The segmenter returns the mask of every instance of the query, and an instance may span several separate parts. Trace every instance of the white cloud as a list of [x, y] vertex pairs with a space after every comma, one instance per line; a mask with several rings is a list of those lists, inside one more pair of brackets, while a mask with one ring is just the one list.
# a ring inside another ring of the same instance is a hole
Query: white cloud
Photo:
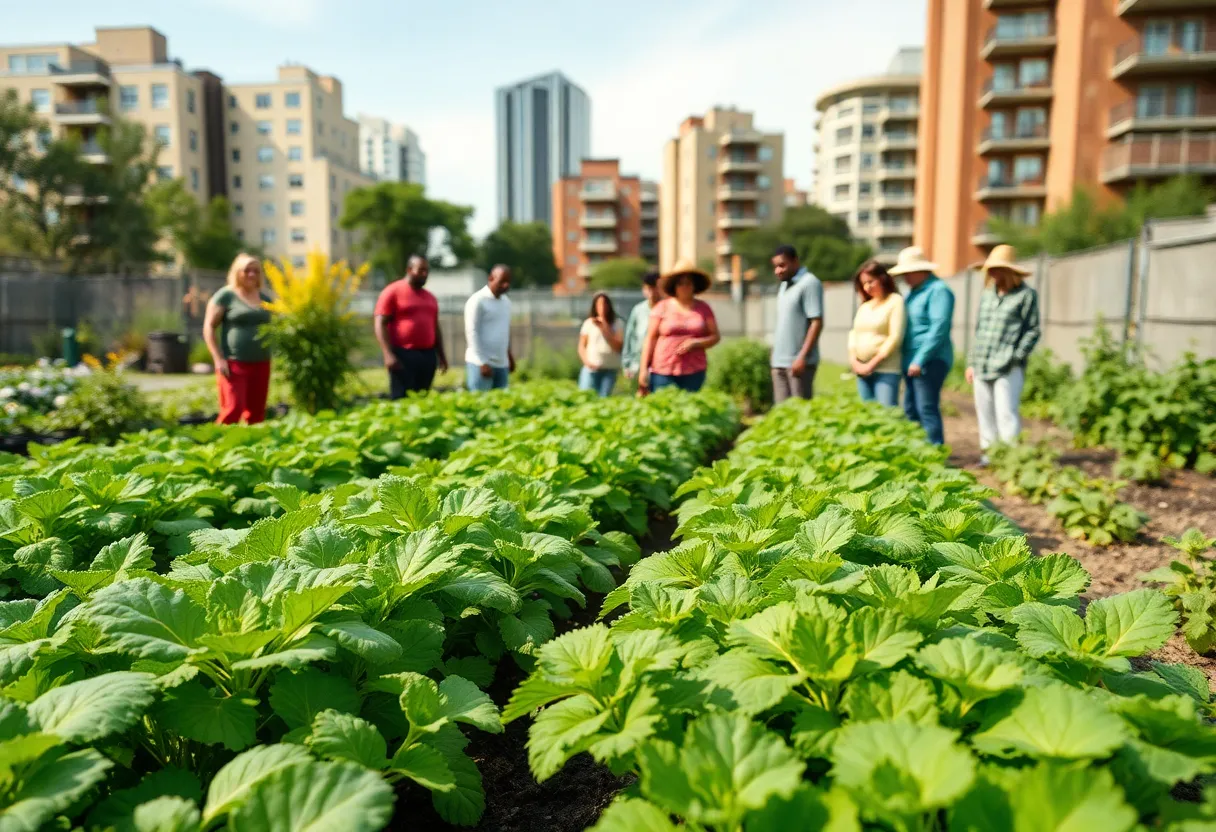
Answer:
[[214, 7], [217, 11], [236, 14], [264, 25], [301, 27], [314, 25], [320, 21], [326, 0], [203, 0], [203, 5]]

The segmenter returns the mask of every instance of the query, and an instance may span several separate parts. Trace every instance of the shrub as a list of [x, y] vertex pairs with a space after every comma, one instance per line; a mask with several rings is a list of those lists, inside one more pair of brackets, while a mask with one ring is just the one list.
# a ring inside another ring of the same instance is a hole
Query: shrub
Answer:
[[718, 389], [745, 403], [754, 411], [766, 410], [772, 405], [773, 397], [770, 369], [770, 350], [764, 343], [747, 339], [739, 339], [725, 342], [713, 351], [708, 370], [707, 386], [712, 389]]
[[89, 441], [100, 442], [113, 441], [124, 433], [153, 426], [157, 421], [153, 407], [137, 387], [127, 381], [120, 368], [121, 358], [112, 353], [108, 358], [108, 365], [103, 365], [91, 356], [86, 356], [85, 361], [94, 371], [84, 378], [59, 409], [50, 412], [38, 427], [45, 431], [69, 430], [78, 431]]
[[578, 379], [582, 365], [575, 348], [561, 350], [555, 349], [545, 341], [537, 339], [533, 341], [529, 357], [518, 362], [515, 377], [520, 382], [540, 380], [568, 380], [573, 381]]
[[190, 349], [188, 361], [191, 365], [198, 364], [213, 364], [213, 359], [205, 341], [198, 337], [194, 342]]
[[308, 255], [306, 268], [299, 272], [285, 259], [281, 268], [272, 263], [266, 263], [266, 275], [278, 298], [268, 306], [274, 314], [271, 323], [262, 328], [261, 336], [273, 353], [278, 372], [287, 380], [295, 404], [310, 414], [337, 408], [340, 403], [340, 390], [354, 371], [349, 351], [359, 336], [350, 307], [351, 301], [366, 270], [366, 266], [354, 273], [344, 261], [330, 265], [322, 253]]

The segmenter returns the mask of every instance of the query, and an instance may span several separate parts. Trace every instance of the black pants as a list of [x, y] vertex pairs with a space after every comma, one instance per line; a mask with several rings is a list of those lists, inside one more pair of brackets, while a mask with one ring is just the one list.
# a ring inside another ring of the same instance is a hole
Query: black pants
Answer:
[[438, 357], [435, 349], [408, 349], [393, 347], [393, 351], [398, 363], [397, 369], [389, 372], [390, 386], [390, 395], [393, 400], [404, 398], [411, 391], [427, 391], [431, 388], [437, 368]]

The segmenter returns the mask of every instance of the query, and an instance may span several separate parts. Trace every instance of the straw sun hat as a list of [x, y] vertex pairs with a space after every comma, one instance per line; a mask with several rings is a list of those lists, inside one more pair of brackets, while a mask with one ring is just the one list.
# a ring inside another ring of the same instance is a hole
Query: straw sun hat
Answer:
[[937, 264], [925, 258], [923, 250], [917, 246], [910, 246], [900, 251], [895, 265], [888, 269], [888, 273], [894, 277], [917, 272], [936, 272], [939, 268]]
[[1006, 244], [1002, 244], [994, 247], [983, 264], [975, 264], [980, 268], [986, 279], [991, 268], [1002, 268], [1007, 269], [1023, 277], [1030, 275], [1032, 271], [1016, 263], [1017, 256], [1015, 247]]
[[660, 287], [666, 295], [674, 297], [674, 291], [675, 281], [684, 274], [693, 278], [694, 284], [694, 293], [699, 294], [707, 290], [711, 284], [710, 277], [690, 260], [678, 260], [671, 270], [660, 279]]

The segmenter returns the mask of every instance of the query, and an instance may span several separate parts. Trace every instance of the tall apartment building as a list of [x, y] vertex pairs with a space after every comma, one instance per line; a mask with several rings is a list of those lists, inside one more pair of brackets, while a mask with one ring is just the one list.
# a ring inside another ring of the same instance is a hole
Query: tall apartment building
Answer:
[[617, 159], [595, 160], [582, 160], [579, 175], [562, 177], [552, 188], [553, 215], [551, 224], [555, 259], [560, 275], [555, 291], [559, 294], [574, 294], [584, 290], [595, 266], [607, 260], [641, 256], [643, 183], [637, 176], [623, 176]]
[[381, 118], [360, 114], [357, 119], [359, 127], [359, 158], [361, 171], [369, 177], [382, 181], [396, 181], [416, 183], [425, 186], [425, 156], [416, 133], [406, 126], [398, 125]]
[[918, 100], [923, 52], [918, 46], [900, 49], [884, 75], [848, 82], [825, 92], [818, 98], [816, 202], [848, 223], [855, 237], [870, 244], [879, 259], [893, 261], [899, 250], [911, 244], [913, 236], [917, 162], [919, 104]]
[[1153, 183], [1185, 172], [1216, 178], [1216, 0], [929, 0], [919, 159], [916, 240], [949, 273], [965, 267], [999, 241], [987, 223], [991, 216], [1035, 226], [1043, 214], [1069, 202], [1077, 185], [1094, 191], [1102, 200], [1118, 199], [1138, 182]]
[[84, 159], [97, 165], [111, 164], [98, 138], [113, 122], [115, 116], [140, 124], [162, 145], [158, 160], [158, 175], [162, 178], [182, 177], [188, 190], [204, 202], [216, 193], [209, 177], [209, 157], [217, 153], [205, 126], [204, 94], [210, 73], [188, 73], [180, 61], [169, 57], [166, 37], [151, 27], [96, 28], [94, 43], [0, 46], [0, 90], [13, 89], [48, 122], [53, 137], [75, 136], [81, 143]]
[[342, 85], [335, 77], [318, 75], [302, 65], [280, 66], [277, 81], [227, 86], [227, 148], [228, 188], [233, 210], [233, 224], [238, 234], [272, 254], [285, 256], [301, 264], [307, 252], [320, 249], [334, 259], [354, 259], [355, 235], [338, 227], [345, 197], [352, 189], [373, 184], [373, 180], [359, 171], [359, 124], [344, 115]]
[[799, 189], [794, 178], [787, 178], [784, 181], [785, 204], [787, 208], [808, 206], [810, 200], [809, 193], [805, 190]]
[[640, 208], [641, 218], [641, 232], [640, 256], [648, 262], [657, 268], [659, 261], [659, 213], [660, 207], [659, 187], [657, 183], [644, 180], [641, 184], [642, 191]]
[[497, 185], [498, 219], [519, 222], [550, 221], [552, 188], [564, 176], [578, 176], [581, 161], [590, 156], [591, 102], [586, 93], [560, 73], [555, 72], [496, 89]]
[[716, 107], [703, 116], [685, 118], [678, 135], [665, 144], [660, 198], [659, 247], [661, 269], [666, 272], [680, 259], [711, 266], [720, 281], [728, 279], [733, 255], [732, 238], [741, 231], [780, 221], [784, 213], [783, 134], [762, 132], [754, 127], [752, 113]]

